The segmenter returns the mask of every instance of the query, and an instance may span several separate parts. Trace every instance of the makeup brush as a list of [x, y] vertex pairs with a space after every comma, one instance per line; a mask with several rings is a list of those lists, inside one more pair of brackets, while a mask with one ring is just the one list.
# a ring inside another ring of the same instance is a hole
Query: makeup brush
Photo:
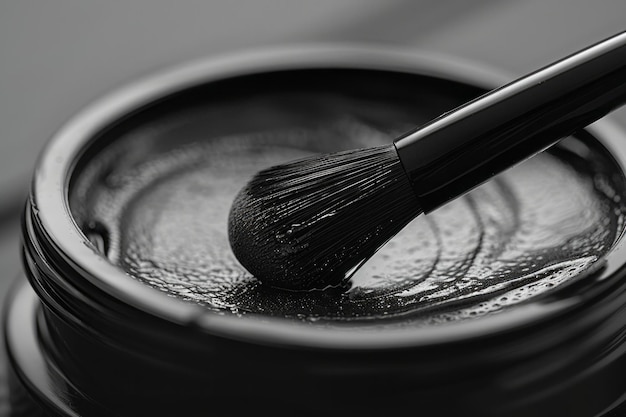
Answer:
[[346, 283], [355, 271], [383, 245], [418, 215], [429, 212], [479, 185], [494, 175], [531, 156], [607, 114], [626, 101], [626, 31], [596, 44], [473, 100], [397, 139], [387, 146], [353, 150], [310, 157], [270, 168], [260, 172], [243, 188], [234, 201], [229, 217], [229, 236], [232, 250], [243, 266], [266, 285], [293, 290], [321, 289]]

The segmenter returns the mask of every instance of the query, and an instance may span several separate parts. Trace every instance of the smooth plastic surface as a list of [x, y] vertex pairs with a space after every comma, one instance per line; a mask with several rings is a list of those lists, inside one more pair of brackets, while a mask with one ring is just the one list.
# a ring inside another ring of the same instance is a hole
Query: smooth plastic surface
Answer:
[[423, 210], [427, 213], [480, 184], [499, 172], [547, 148], [557, 141], [607, 114], [626, 100], [626, 33], [621, 33], [489, 93], [438, 118], [395, 142], [398, 153]]

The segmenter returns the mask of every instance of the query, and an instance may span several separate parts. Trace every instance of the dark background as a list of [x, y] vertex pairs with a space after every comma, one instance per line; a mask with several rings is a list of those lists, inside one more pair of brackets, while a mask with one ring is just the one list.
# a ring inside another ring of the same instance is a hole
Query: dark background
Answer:
[[[36, 158], [47, 139], [70, 117], [88, 103], [109, 91], [152, 71], [189, 60], [260, 47], [308, 42], [391, 44], [439, 54], [451, 55], [506, 71], [516, 77], [599, 40], [626, 29], [626, 1], [574, 0], [326, 0], [307, 1], [281, 0], [131, 0], [0, 0], [0, 228], [0, 294], [3, 298], [9, 284], [19, 273], [19, 214]], [[6, 391], [0, 382], [0, 415], [6, 414]], [[618, 123], [626, 128], [626, 109], [611, 116]], [[5, 371], [0, 364], [0, 377]]]

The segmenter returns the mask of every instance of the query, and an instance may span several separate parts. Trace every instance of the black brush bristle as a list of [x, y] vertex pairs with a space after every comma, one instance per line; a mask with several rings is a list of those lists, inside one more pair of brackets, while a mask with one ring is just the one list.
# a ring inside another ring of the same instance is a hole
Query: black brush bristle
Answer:
[[355, 271], [385, 243], [422, 212], [393, 145], [389, 145], [312, 157], [273, 167], [259, 172], [237, 196], [230, 211], [229, 234], [232, 249], [243, 266], [265, 284], [292, 290], [320, 289], [345, 283]]

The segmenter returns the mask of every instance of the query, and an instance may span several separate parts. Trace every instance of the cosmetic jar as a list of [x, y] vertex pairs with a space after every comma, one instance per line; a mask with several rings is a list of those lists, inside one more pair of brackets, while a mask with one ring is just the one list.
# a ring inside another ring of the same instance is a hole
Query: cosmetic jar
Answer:
[[[569, 279], [520, 303], [488, 314], [466, 309], [468, 318], [420, 322], [405, 310], [386, 321], [389, 305], [370, 303], [361, 311], [354, 307], [349, 320], [302, 319], [303, 308], [318, 309], [338, 294], [316, 292], [314, 301], [292, 307], [290, 295], [266, 292], [254, 311], [237, 308], [236, 302], [217, 305], [202, 299], [190, 286], [212, 274], [236, 275], [217, 253], [215, 262], [172, 289], [166, 276], [151, 284], [134, 277], [155, 267], [149, 261], [132, 261], [142, 248], [121, 241], [120, 234], [144, 235], [147, 246], [201, 247], [218, 238], [207, 234], [178, 236], [175, 229], [162, 230], [163, 241], [156, 242], [150, 228], [162, 207], [143, 187], [174, 166], [173, 178], [184, 178], [218, 142], [237, 155], [245, 141], [255, 141], [248, 162], [264, 163], [263, 147], [276, 139], [266, 132], [281, 129], [281, 146], [300, 144], [311, 152], [333, 151], [337, 146], [372, 146], [370, 142], [340, 143], [343, 139], [376, 136], [377, 143], [391, 142], [403, 130], [425, 122], [501, 84], [505, 78], [487, 69], [450, 59], [385, 48], [308, 46], [250, 53], [195, 62], [145, 78], [92, 104], [63, 127], [50, 141], [38, 161], [23, 218], [23, 274], [8, 296], [4, 327], [8, 356], [12, 371], [15, 414], [65, 416], [238, 416], [242, 415], [477, 416], [595, 416], [626, 415], [621, 403], [626, 399], [626, 249], [623, 244], [624, 218], [621, 200], [626, 194], [626, 134], [605, 119], [566, 139], [549, 152], [557, 158], [567, 155], [568, 169], [585, 171], [585, 187], [606, 199], [588, 206], [607, 215], [585, 226], [585, 233], [600, 221], [604, 230], [603, 253], [590, 265], [569, 269]], [[224, 186], [218, 173], [250, 168], [222, 164], [221, 157], [213, 161], [214, 175], [198, 181], [194, 193], [169, 199], [177, 204], [168, 214], [204, 222], [209, 213], [194, 209], [196, 200], [206, 202]], [[121, 200], [134, 210], [133, 217], [118, 218], [115, 230], [89, 213], [110, 213]], [[168, 273], [174, 274], [196, 261], [183, 255]], [[572, 236], [560, 249], [575, 252], [582, 244]], [[143, 166], [141, 161], [165, 154], [168, 162]], [[337, 121], [333, 130], [311, 135], [330, 120]], [[112, 192], [130, 189], [134, 195], [127, 198]], [[122, 167], [130, 174], [117, 177], [112, 170]], [[550, 225], [546, 223], [544, 240], [550, 240]], [[375, 308], [379, 316], [369, 317], [366, 310]], [[112, 193], [93, 194], [101, 186]], [[367, 120], [369, 130], [353, 120]], [[531, 283], [519, 288], [529, 292], [534, 288]], [[564, 216], [550, 213], [556, 222]], [[531, 185], [541, 186], [540, 176]]]

